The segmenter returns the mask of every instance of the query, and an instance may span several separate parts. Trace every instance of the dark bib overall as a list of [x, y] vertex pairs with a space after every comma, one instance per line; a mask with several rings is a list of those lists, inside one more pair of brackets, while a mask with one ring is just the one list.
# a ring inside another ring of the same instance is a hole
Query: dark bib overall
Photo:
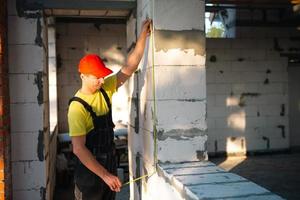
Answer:
[[[112, 119], [112, 114], [110, 101], [105, 91], [101, 88], [100, 90], [105, 99], [107, 105], [110, 111], [105, 115], [97, 116], [95, 112], [93, 111], [91, 106], [79, 97], [73, 97], [69, 102], [69, 106], [72, 101], [77, 101], [81, 103], [84, 107], [91, 115], [93, 122], [94, 128], [86, 136], [86, 146], [91, 152], [100, 164], [107, 170], [112, 174], [116, 175], [116, 160], [115, 156], [114, 135], [113, 131], [114, 125]], [[77, 163], [75, 167], [74, 179], [75, 183], [75, 200], [115, 200], [115, 192], [111, 191], [104, 181], [95, 174], [88, 169], [77, 159]]]

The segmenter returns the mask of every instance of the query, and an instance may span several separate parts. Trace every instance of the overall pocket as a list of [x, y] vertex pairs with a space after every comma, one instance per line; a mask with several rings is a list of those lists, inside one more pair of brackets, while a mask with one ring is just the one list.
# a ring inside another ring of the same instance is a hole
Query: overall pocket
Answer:
[[81, 163], [79, 163], [76, 168], [75, 171], [74, 176], [74, 180], [76, 184], [80, 190], [84, 188], [85, 187], [90, 187], [94, 185], [97, 177], [97, 175], [95, 174], [87, 168]]

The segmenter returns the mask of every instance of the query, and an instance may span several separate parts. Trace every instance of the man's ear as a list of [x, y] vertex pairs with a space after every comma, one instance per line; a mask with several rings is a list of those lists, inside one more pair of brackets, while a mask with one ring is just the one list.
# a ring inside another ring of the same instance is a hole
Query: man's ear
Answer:
[[84, 77], [84, 76], [81, 72], [80, 77], [83, 81]]

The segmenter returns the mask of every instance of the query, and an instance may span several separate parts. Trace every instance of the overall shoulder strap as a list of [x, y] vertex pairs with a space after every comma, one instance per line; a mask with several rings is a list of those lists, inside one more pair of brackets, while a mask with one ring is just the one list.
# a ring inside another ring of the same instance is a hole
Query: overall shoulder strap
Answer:
[[111, 112], [111, 105], [110, 100], [107, 94], [103, 88], [100, 88], [100, 90], [104, 97], [108, 107]]
[[69, 101], [69, 105], [70, 105], [72, 101], [76, 101], [82, 104], [87, 111], [90, 112], [90, 113], [93, 118], [96, 117], [96, 113], [94, 112], [92, 108], [87, 102], [82, 99], [78, 97], [72, 97]]

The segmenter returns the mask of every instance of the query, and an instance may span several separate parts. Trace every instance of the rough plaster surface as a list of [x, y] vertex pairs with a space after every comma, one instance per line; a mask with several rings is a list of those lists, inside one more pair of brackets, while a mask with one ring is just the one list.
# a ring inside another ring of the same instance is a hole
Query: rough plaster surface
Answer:
[[165, 52], [169, 50], [170, 49], [179, 49], [182, 51], [191, 49], [194, 51], [194, 55], [198, 55], [202, 56], [205, 55], [205, 34], [203, 31], [189, 30], [180, 31], [160, 30], [155, 30], [154, 34], [155, 36], [155, 51], [159, 51], [161, 50]]
[[[156, 99], [161, 100], [168, 100], [189, 101], [194, 102], [204, 100], [206, 97], [206, 88], [199, 89], [199, 85], [205, 85], [205, 66], [156, 66], [155, 69], [155, 75], [156, 85], [159, 85], [156, 89]], [[150, 100], [154, 98], [150, 96], [152, 91], [153, 90], [149, 90], [150, 93], [148, 99]], [[148, 72], [152, 74], [152, 69], [148, 68]]]

